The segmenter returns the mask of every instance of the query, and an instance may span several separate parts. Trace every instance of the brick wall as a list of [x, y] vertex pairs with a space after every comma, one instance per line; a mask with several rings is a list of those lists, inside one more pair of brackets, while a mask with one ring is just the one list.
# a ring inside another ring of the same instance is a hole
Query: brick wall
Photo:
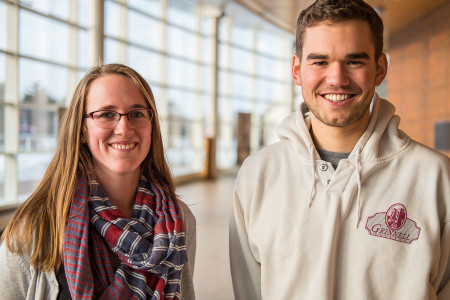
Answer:
[[[389, 41], [390, 64], [387, 79], [387, 92], [388, 98], [396, 107], [401, 119], [400, 128], [414, 139], [430, 147], [434, 147], [434, 123], [441, 121], [450, 121], [450, 0], [444, 5], [417, 21], [406, 29], [392, 36]], [[450, 151], [446, 151], [445, 155], [450, 156]]]

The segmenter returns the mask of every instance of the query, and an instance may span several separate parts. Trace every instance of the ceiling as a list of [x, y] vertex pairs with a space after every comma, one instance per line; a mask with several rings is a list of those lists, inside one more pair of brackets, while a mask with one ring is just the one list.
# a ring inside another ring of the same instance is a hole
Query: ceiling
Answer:
[[[448, 3], [450, 0], [366, 0], [367, 3], [378, 10], [384, 22], [385, 28], [385, 37], [391, 36], [417, 20], [419, 20], [431, 11], [436, 9], [445, 3]], [[235, 2], [248, 9], [268, 21], [290, 32], [295, 33], [295, 28], [298, 15], [300, 11], [304, 9], [314, 2], [314, 0], [232, 0]], [[222, 1], [223, 3], [232, 1]], [[209, 0], [209, 2], [218, 2]]]

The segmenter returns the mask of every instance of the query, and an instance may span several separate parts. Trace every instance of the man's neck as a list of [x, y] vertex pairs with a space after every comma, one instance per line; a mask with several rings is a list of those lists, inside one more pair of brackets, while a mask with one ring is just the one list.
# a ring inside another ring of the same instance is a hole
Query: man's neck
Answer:
[[311, 113], [311, 128], [310, 130], [311, 136], [316, 147], [330, 152], [349, 153], [351, 152], [359, 139], [366, 128], [370, 118], [370, 115], [366, 115], [359, 121], [343, 127], [336, 127], [327, 125], [318, 120]]

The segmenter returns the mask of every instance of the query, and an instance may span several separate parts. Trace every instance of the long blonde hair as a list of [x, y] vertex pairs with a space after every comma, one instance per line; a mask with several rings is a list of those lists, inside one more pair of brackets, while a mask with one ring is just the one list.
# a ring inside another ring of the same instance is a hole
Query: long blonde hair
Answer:
[[[82, 171], [93, 174], [92, 159], [88, 146], [81, 141], [87, 94], [90, 84], [99, 77], [110, 74], [120, 74], [129, 78], [138, 88], [145, 98], [149, 108], [153, 110], [154, 116], [152, 124], [151, 143], [150, 150], [141, 165], [142, 172], [148, 176], [150, 180], [162, 186], [168, 193], [175, 189], [170, 169], [166, 160], [160, 129], [159, 120], [152, 91], [147, 82], [135, 71], [131, 68], [121, 64], [107, 64], [92, 68], [78, 84], [72, 98], [71, 102], [62, 119], [58, 138], [58, 142], [55, 154], [46, 171], [41, 182], [34, 192], [16, 211], [5, 230], [2, 237], [9, 250], [14, 253], [19, 253], [24, 249], [31, 251], [30, 264], [46, 271], [54, 269], [59, 262], [62, 254], [62, 242], [71, 204], [73, 191], [77, 180], [77, 172]], [[167, 184], [168, 188], [164, 188]]]

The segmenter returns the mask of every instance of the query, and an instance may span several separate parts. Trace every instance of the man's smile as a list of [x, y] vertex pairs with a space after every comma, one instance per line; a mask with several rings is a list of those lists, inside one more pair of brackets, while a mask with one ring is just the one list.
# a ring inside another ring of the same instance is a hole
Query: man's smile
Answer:
[[322, 94], [322, 98], [323, 97], [333, 102], [339, 103], [337, 102], [343, 102], [354, 96], [356, 94]]

